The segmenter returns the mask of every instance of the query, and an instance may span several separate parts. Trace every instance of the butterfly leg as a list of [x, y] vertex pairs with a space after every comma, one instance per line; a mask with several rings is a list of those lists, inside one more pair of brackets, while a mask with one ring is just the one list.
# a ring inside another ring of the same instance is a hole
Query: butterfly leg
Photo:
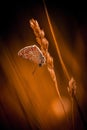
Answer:
[[32, 74], [34, 75], [37, 69], [38, 65], [36, 64], [35, 63], [34, 68]]

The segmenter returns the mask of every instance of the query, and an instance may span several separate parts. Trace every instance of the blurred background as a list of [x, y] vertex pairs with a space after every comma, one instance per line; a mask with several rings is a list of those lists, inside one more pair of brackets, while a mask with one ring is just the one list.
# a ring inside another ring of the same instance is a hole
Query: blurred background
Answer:
[[[8, 2], [3, 1], [0, 5], [0, 130], [6, 129], [17, 130], [58, 130], [56, 129], [63, 130], [68, 130], [68, 129], [72, 130], [72, 117], [71, 119], [72, 111], [72, 104], [70, 96], [67, 90], [68, 85], [68, 81], [64, 73], [58, 57], [56, 49], [46, 16], [44, 8], [43, 1], [41, 0], [29, 0], [28, 2], [24, 1], [18, 2], [14, 1]], [[86, 72], [87, 60], [86, 62], [87, 52], [87, 9], [83, 3], [76, 4], [76, 3], [71, 1], [66, 8], [67, 3], [62, 3], [62, 7], [59, 2], [46, 0], [45, 2], [48, 10], [55, 34], [60, 50], [63, 59], [69, 73], [71, 77], [73, 76], [77, 83], [77, 91], [76, 96], [83, 115], [84, 117], [84, 121], [79, 113], [76, 103], [74, 103], [74, 117], [75, 129], [84, 130], [86, 126], [85, 127], [84, 123], [87, 119], [87, 95], [86, 93], [87, 89], [86, 76], [87, 70]], [[37, 20], [40, 26], [40, 28], [44, 30], [45, 36], [49, 42], [49, 51], [54, 61], [54, 68], [56, 75], [59, 89], [64, 105], [67, 115], [68, 119], [68, 123], [56, 91], [54, 84], [48, 71], [46, 66], [38, 67], [34, 75], [32, 73], [34, 69], [34, 63], [24, 59], [20, 58], [17, 54], [20, 49], [26, 46], [36, 44], [39, 48], [39, 46], [36, 42], [34, 33], [30, 26], [29, 21], [32, 17]]]

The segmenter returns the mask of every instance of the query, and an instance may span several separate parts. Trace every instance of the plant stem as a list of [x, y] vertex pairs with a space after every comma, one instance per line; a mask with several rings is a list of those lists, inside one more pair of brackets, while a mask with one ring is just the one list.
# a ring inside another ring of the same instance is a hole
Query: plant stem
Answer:
[[81, 120], [84, 126], [84, 129], [87, 130], [87, 121], [85, 119], [81, 109], [77, 100], [76, 96], [74, 94], [73, 99], [74, 100], [78, 110]]

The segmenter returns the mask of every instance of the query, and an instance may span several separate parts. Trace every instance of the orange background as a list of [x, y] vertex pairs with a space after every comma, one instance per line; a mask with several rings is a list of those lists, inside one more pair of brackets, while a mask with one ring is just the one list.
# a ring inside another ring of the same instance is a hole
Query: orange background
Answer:
[[[8, 19], [7, 19], [3, 25], [3, 31], [1, 31], [0, 48], [0, 119], [0, 123], [3, 128], [16, 129], [22, 129], [26, 130], [28, 129], [48, 130], [52, 130], [57, 129], [64, 130], [68, 127], [72, 130], [71, 109], [71, 100], [67, 90], [68, 82], [66, 77], [63, 72], [56, 49], [47, 21], [42, 2], [37, 2], [35, 3], [31, 2], [30, 4], [26, 3], [23, 5], [15, 3], [15, 10], [11, 7], [7, 14]], [[52, 23], [53, 27], [58, 43], [61, 53], [62, 57], [70, 75], [74, 77], [77, 83], [77, 91], [76, 95], [81, 108], [86, 119], [87, 114], [86, 111], [87, 108], [86, 93], [86, 41], [85, 37], [86, 31], [84, 22], [79, 24], [79, 20], [74, 17], [72, 13], [70, 15], [62, 9], [57, 9], [56, 4], [50, 6], [49, 1], [47, 4], [48, 10]], [[59, 100], [54, 84], [46, 67], [46, 66], [41, 67], [37, 67], [36, 71], [34, 75], [32, 73], [34, 68], [34, 64], [27, 60], [20, 58], [17, 54], [20, 49], [28, 45], [38, 44], [36, 43], [35, 36], [32, 29], [30, 28], [29, 21], [32, 18], [36, 19], [39, 23], [40, 27], [44, 30], [46, 38], [49, 42], [49, 51], [54, 61], [54, 68], [56, 75], [60, 93], [69, 119], [68, 125], [64, 114], [63, 109]], [[81, 120], [77, 109], [74, 103], [75, 127], [82, 130], [84, 127]], [[11, 16], [11, 9], [13, 14]]]

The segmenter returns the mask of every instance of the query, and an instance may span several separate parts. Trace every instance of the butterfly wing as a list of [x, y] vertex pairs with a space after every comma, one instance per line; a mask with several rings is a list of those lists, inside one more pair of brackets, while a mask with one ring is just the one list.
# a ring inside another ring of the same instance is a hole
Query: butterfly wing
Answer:
[[45, 63], [45, 58], [42, 53], [40, 49], [35, 45], [31, 45], [33, 46], [28, 46], [21, 49], [18, 53], [18, 55], [22, 57], [35, 63], [39, 65], [41, 64], [41, 65]]

